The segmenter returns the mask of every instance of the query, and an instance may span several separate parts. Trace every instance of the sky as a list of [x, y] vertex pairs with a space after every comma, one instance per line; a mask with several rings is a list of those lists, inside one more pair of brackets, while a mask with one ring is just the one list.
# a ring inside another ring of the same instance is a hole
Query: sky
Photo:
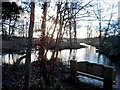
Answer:
[[[84, 24], [82, 24], [82, 28], [78, 29], [78, 32], [77, 37], [80, 38], [87, 38], [87, 27], [89, 26], [92, 28], [90, 28], [92, 31], [92, 35], [91, 33], [92, 37], [98, 36], [99, 34], [98, 29], [95, 29], [98, 27], [95, 27], [99, 25], [99, 22], [98, 21], [94, 21], [88, 22], [90, 21], [86, 22], [88, 21], [82, 21], [78, 23], [80, 23], [80, 24], [84, 22]], [[113, 16], [113, 20], [116, 20], [118, 17], [118, 7], [117, 7], [111, 12], [117, 12], [115, 16]], [[110, 11], [106, 12], [106, 13], [107, 14], [102, 14], [103, 17], [105, 15], [107, 17], [105, 18], [109, 20], [110, 16], [109, 13], [110, 15], [111, 11]], [[117, 0], [108, 0], [106, 1], [110, 3], [115, 2], [117, 5]], [[102, 5], [100, 6], [104, 8], [103, 9], [107, 8], [107, 6], [106, 5]], [[109, 22], [103, 22], [102, 21], [102, 25], [104, 26], [107, 25], [105, 24]], [[105, 1], [107, 0], [102, 0]], [[89, 31], [90, 31], [90, 30], [89, 29]]]
[[[77, 28], [78, 26], [77, 31], [77, 37], [80, 38], [86, 38], [87, 36], [87, 32], [88, 26], [90, 26], [92, 31], [93, 31], [92, 35], [95, 36], [99, 35], [95, 33], [97, 33], [99, 32], [95, 30], [96, 28], [97, 25], [98, 27], [98, 22], [96, 21], [89, 22], [87, 21], [80, 21], [78, 22], [77, 23]], [[40, 22], [41, 17], [42, 13], [42, 12], [41, 8], [37, 5], [36, 4], [35, 13], [35, 22]], [[108, 3], [113, 3], [114, 1], [117, 5], [118, 1], [120, 1], [120, 0], [100, 0]], [[49, 9], [48, 12], [49, 10], [49, 15], [54, 15], [55, 13], [55, 11]], [[13, 0], [11, 1], [16, 1], [20, 4], [21, 1], [24, 1], [22, 0]], [[102, 5], [100, 6], [104, 8], [104, 9], [108, 7], [106, 5]], [[118, 15], [117, 13], [115, 17], [114, 15], [114, 19], [118, 17]], [[50, 25], [52, 24], [48, 22], [47, 21], [47, 25], [51, 26]], [[118, 14], [118, 8], [117, 8], [115, 10]], [[40, 24], [39, 27], [37, 27], [38, 25], [35, 26], [36, 29], [40, 27]], [[88, 2], [88, 0], [83, 0], [84, 2]], [[53, 4], [49, 5], [52, 7], [55, 5]], [[38, 36], [36, 34], [38, 33], [34, 33], [34, 36]], [[50, 0], [53, 1], [55, 0]], [[26, 16], [28, 16], [27, 14]], [[109, 19], [109, 16], [108, 17]]]

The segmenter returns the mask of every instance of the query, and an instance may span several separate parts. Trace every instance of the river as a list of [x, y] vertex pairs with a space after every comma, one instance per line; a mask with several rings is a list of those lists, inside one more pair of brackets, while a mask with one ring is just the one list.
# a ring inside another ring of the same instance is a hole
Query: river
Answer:
[[[89, 45], [87, 45], [83, 43], [79, 43], [88, 47], [74, 50], [64, 50], [60, 51], [58, 55], [59, 55], [58, 57], [65, 63], [63, 64], [68, 64], [69, 62], [67, 61], [72, 60], [77, 60], [78, 62], [82, 61], [86, 61], [99, 64], [110, 66], [112, 66], [116, 72], [116, 78], [117, 82], [114, 86], [115, 90], [120, 90], [120, 62], [115, 62], [110, 60], [110, 59], [103, 55], [101, 55], [97, 52], [95, 51], [98, 50], [94, 47]], [[23, 55], [19, 55], [14, 53], [4, 53], [3, 55], [3, 52], [0, 56], [0, 64], [1, 62], [5, 63], [9, 63], [11, 64], [15, 62], [18, 58], [22, 56]], [[38, 51], [37, 53], [34, 49], [32, 52], [32, 61], [38, 60], [37, 59], [37, 55]], [[49, 59], [52, 53], [51, 52], [53, 51], [49, 51], [47, 56], [48, 58]], [[24, 63], [26, 61], [24, 60], [20, 63]], [[96, 83], [98, 81], [91, 81]], [[90, 81], [90, 79], [87, 80]]]

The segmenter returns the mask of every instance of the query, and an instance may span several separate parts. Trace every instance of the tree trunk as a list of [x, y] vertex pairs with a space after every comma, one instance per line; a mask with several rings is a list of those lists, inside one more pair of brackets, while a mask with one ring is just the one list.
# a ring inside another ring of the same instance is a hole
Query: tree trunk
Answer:
[[77, 40], [77, 36], [76, 25], [76, 14], [74, 17], [74, 34], [75, 32], [74, 37], [74, 41], [76, 44]]
[[30, 76], [31, 72], [31, 56], [32, 42], [33, 34], [34, 20], [34, 12], [35, 6], [35, 2], [31, 2], [31, 8], [30, 21], [29, 29], [28, 36], [28, 45], [26, 53], [26, 63], [25, 61], [26, 69], [25, 82], [25, 90], [29, 90], [30, 86], [29, 87], [30, 78], [31, 74]]
[[2, 18], [2, 34], [5, 35], [5, 32], [3, 27], [4, 23], [3, 25], [4, 21]]
[[102, 42], [102, 37], [101, 24], [101, 19], [99, 22], [99, 34], [100, 32], [99, 39], [99, 45], [101, 48]]
[[11, 17], [9, 20], [9, 31], [8, 32], [9, 36], [9, 40], [11, 36], [11, 34], [10, 36], [11, 28], [11, 24], [10, 26], [11, 22]]
[[69, 25], [69, 30], [70, 40], [70, 44], [72, 47], [72, 41], [71, 28], [72, 28], [71, 25], [71, 9], [69, 10], [68, 8], [68, 13]]
[[46, 24], [46, 19], [47, 7], [47, 2], [44, 2], [43, 7], [43, 15], [42, 19], [43, 17], [42, 24], [42, 35], [45, 36]]

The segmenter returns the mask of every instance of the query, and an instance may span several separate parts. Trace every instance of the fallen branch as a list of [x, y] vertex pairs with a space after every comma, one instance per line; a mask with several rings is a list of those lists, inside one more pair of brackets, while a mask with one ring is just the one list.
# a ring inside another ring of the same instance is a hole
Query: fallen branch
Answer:
[[26, 56], [25, 54], [24, 56], [23, 56], [18, 59], [17, 60], [16, 65], [19, 65], [21, 61], [22, 60], [27, 57]]

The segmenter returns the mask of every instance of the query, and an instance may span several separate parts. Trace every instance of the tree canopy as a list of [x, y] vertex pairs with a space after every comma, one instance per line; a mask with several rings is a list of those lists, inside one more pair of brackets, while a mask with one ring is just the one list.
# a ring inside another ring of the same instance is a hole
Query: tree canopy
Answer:
[[17, 18], [20, 13], [20, 11], [23, 11], [22, 7], [17, 5], [15, 2], [2, 2], [2, 19], [4, 19], [15, 18], [16, 17]]

